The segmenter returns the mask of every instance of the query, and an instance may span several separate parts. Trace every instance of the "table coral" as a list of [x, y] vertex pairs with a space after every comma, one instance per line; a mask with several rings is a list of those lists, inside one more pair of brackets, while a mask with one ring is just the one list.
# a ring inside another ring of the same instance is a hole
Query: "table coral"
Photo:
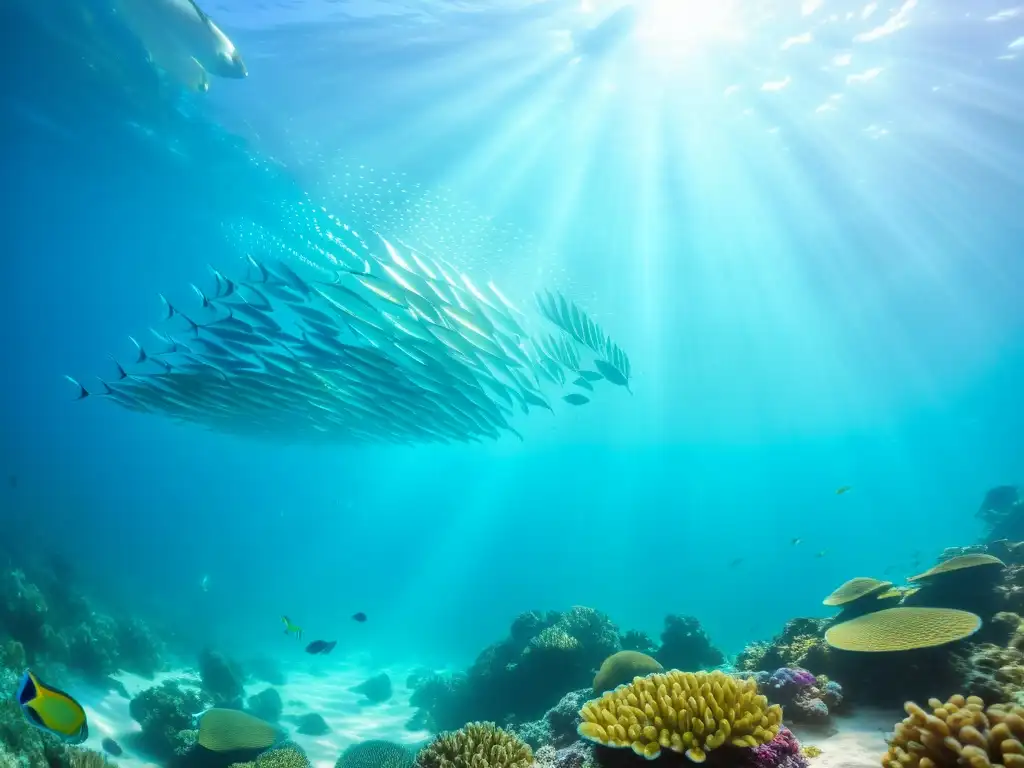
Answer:
[[723, 746], [752, 747], [770, 742], [778, 735], [782, 714], [779, 705], [769, 705], [766, 697], [757, 693], [753, 680], [740, 681], [719, 671], [688, 673], [672, 670], [636, 680], [585, 704], [580, 712], [583, 721], [578, 732], [584, 738], [607, 747], [631, 748], [637, 755], [653, 760], [665, 749], [684, 754], [693, 762], [704, 762], [708, 752]]

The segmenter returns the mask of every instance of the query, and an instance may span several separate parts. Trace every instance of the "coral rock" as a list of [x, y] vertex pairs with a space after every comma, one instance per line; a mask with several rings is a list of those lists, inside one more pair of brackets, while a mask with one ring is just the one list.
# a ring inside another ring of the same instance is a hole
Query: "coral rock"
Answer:
[[419, 768], [529, 768], [534, 758], [530, 747], [514, 735], [490, 723], [470, 723], [457, 731], [442, 734], [421, 750], [416, 757], [416, 763]]

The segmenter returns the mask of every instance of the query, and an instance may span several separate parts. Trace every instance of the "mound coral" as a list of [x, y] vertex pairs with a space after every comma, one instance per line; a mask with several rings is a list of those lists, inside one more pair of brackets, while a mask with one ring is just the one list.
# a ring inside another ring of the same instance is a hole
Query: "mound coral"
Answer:
[[699, 670], [715, 667], [724, 663], [724, 655], [712, 645], [707, 635], [696, 618], [690, 616], [668, 615], [665, 620], [665, 626], [661, 636], [662, 643], [654, 657], [667, 668], [686, 670]]
[[843, 650], [865, 652], [903, 651], [947, 644], [968, 637], [980, 628], [982, 619], [971, 613], [954, 609], [911, 607], [898, 607], [867, 614], [831, 627], [825, 634], [825, 640], [833, 647]]
[[351, 687], [349, 690], [362, 695], [367, 703], [382, 703], [390, 699], [392, 695], [392, 684], [389, 676], [385, 673], [380, 673], [355, 686]]
[[635, 651], [620, 651], [606, 658], [594, 679], [593, 686], [595, 694], [599, 694], [631, 681], [635, 677], [663, 671], [662, 665], [655, 659], [645, 654]]
[[533, 760], [532, 750], [521, 739], [491, 723], [470, 723], [457, 731], [441, 734], [416, 755], [416, 764], [421, 768], [529, 768]]
[[673, 670], [662, 674], [654, 674], [634, 681], [585, 704], [580, 713], [583, 721], [578, 730], [583, 738], [608, 747], [627, 748], [647, 759], [655, 759], [665, 749], [684, 754], [693, 762], [704, 762], [708, 752], [727, 744], [738, 747], [755, 747], [772, 741], [779, 733], [782, 712], [778, 705], [769, 705], [766, 696], [757, 694], [754, 680], [740, 681], [721, 672], [686, 673]]
[[199, 655], [198, 664], [202, 689], [210, 696], [215, 706], [241, 709], [244, 698], [244, 688], [245, 676], [240, 666], [219, 652], [206, 649]]
[[411, 768], [414, 760], [414, 754], [404, 746], [386, 740], [369, 740], [351, 745], [344, 751], [335, 764], [335, 768]]
[[1000, 765], [1010, 768], [1024, 768], [1024, 708], [1010, 705], [993, 705], [986, 709], [982, 698], [954, 695], [945, 704], [937, 699], [929, 699], [931, 714], [913, 702], [906, 702], [905, 707], [908, 717], [896, 726], [888, 751], [882, 758], [883, 768], [937, 768], [967, 765], [976, 768]]
[[259, 718], [269, 722], [277, 722], [281, 717], [283, 710], [283, 703], [280, 695], [275, 688], [267, 688], [247, 698], [247, 711]]

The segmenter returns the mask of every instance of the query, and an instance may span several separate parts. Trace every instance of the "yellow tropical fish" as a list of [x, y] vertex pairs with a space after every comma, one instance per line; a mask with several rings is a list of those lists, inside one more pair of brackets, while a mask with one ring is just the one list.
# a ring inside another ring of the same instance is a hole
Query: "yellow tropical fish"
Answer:
[[295, 635], [296, 639], [301, 639], [302, 633], [302, 628], [293, 624], [287, 616], [282, 616], [282, 620], [285, 626], [284, 634]]
[[842, 486], [837, 489], [836, 492], [837, 495], [842, 495], [852, 490], [852, 486], [846, 485], [847, 486]]
[[37, 728], [52, 733], [68, 744], [80, 744], [88, 738], [88, 730], [86, 714], [82, 706], [68, 694], [44, 684], [30, 671], [26, 671], [21, 679], [17, 693], [17, 700], [29, 722]]

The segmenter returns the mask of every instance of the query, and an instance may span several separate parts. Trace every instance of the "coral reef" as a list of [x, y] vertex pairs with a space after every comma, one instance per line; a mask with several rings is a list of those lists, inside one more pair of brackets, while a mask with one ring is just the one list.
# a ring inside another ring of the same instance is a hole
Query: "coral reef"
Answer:
[[657, 653], [658, 647], [656, 643], [646, 633], [635, 630], [629, 630], [621, 636], [621, 646], [623, 650], [627, 650], [636, 651], [651, 656]]
[[838, 683], [823, 678], [820, 680], [808, 671], [800, 668], [780, 668], [763, 680], [758, 680], [758, 689], [767, 696], [770, 702], [782, 705], [785, 718], [793, 722], [813, 722], [825, 720], [843, 700], [842, 689]]
[[351, 687], [349, 690], [361, 694], [364, 698], [366, 703], [378, 704], [387, 701], [392, 697], [392, 685], [389, 676], [385, 673], [380, 673], [355, 686]]
[[996, 589], [1003, 577], [1004, 563], [998, 558], [988, 554], [981, 553], [961, 555], [941, 561], [927, 571], [911, 577], [910, 581], [920, 585], [916, 593], [905, 596], [903, 606], [921, 606], [956, 609], [972, 612], [986, 618], [1001, 610], [1000, 597]]
[[335, 768], [411, 768], [414, 760], [414, 754], [404, 746], [392, 742], [381, 740], [370, 740], [351, 745], [345, 750], [335, 764]]
[[217, 707], [242, 709], [244, 700], [244, 689], [245, 675], [240, 666], [218, 652], [206, 649], [199, 656], [198, 665], [202, 689]]
[[579, 712], [582, 707], [592, 696], [592, 691], [588, 688], [568, 693], [539, 720], [527, 722], [513, 729], [518, 736], [535, 750], [545, 745], [558, 749], [571, 745], [578, 740], [577, 730], [581, 720]]
[[896, 726], [888, 752], [882, 758], [883, 768], [938, 768], [965, 765], [980, 768], [1000, 764], [1008, 768], [1024, 768], [1024, 708], [1008, 705], [993, 705], [986, 709], [982, 698], [956, 695], [944, 703], [937, 699], [929, 699], [931, 714], [911, 701], [904, 704], [908, 717]]
[[992, 542], [1000, 539], [1018, 541], [1024, 538], [1024, 500], [1019, 497], [1019, 489], [1015, 486], [1006, 485], [995, 487], [986, 492], [985, 496], [975, 515], [989, 528], [984, 541]]
[[283, 702], [277, 690], [273, 688], [267, 688], [248, 698], [246, 710], [253, 715], [269, 722], [277, 722], [281, 717], [283, 710]]
[[195, 740], [196, 733], [193, 724], [193, 716], [207, 708], [212, 700], [202, 692], [181, 687], [176, 681], [169, 680], [159, 685], [145, 689], [132, 699], [129, 705], [129, 713], [140, 725], [142, 729], [136, 740], [139, 747], [157, 759], [166, 760], [182, 755], [190, 749]]
[[75, 748], [68, 748], [66, 754], [66, 759], [67, 763], [70, 768], [114, 768], [115, 764], [109, 761], [103, 754], [90, 750]]
[[529, 768], [533, 761], [533, 754], [529, 746], [513, 734], [498, 727], [492, 723], [470, 723], [458, 730], [439, 735], [416, 755], [417, 768]]
[[525, 613], [516, 618], [506, 639], [485, 649], [465, 674], [422, 676], [418, 681], [410, 702], [419, 710], [409, 725], [434, 731], [452, 730], [471, 720], [482, 719], [505, 723], [520, 723], [539, 718], [568, 691], [588, 686], [602, 662], [621, 648], [617, 629], [607, 616], [590, 608], [575, 607], [566, 612]]
[[896, 607], [868, 614], [833, 626], [826, 631], [825, 640], [834, 648], [849, 651], [867, 652], [904, 651], [948, 644], [969, 637], [980, 628], [982, 621], [980, 617], [965, 611], [942, 608], [908, 607]]
[[102, 612], [72, 586], [77, 581], [67, 564], [52, 560], [44, 563], [32, 563], [21, 569], [9, 569], [0, 574], [0, 642], [18, 642], [24, 650], [25, 662], [44, 672], [65, 664], [90, 680], [99, 681], [121, 669], [151, 678], [162, 667], [163, 645], [149, 627], [136, 616], [122, 623]]
[[796, 738], [788, 728], [780, 727], [778, 734], [770, 741], [745, 751], [734, 761], [729, 762], [737, 768], [807, 768], [808, 762]]
[[666, 669], [677, 669], [686, 671], [706, 669], [718, 666], [724, 663], [724, 656], [718, 649], [714, 648], [696, 618], [687, 616], [670, 615], [665, 618], [665, 626], [661, 635], [662, 645], [654, 656]]
[[600, 694], [618, 686], [632, 681], [634, 677], [643, 676], [655, 672], [663, 671], [662, 665], [655, 659], [645, 654], [635, 651], [627, 651], [623, 650], [611, 655], [603, 662], [594, 679], [593, 684], [594, 694]]
[[797, 618], [787, 622], [782, 633], [769, 642], [760, 642], [749, 645], [741, 652], [736, 661], [736, 668], [745, 671], [769, 670], [784, 667], [797, 667], [823, 670], [828, 667], [830, 649], [824, 641], [824, 632], [830, 621], [825, 619]]
[[692, 762], [704, 762], [708, 752], [728, 744], [737, 747], [752, 747], [772, 741], [778, 735], [782, 714], [779, 705], [769, 705], [765, 696], [757, 694], [754, 680], [740, 681], [721, 672], [686, 673], [673, 670], [663, 674], [654, 674], [634, 681], [585, 704], [580, 713], [583, 721], [578, 730], [583, 738], [608, 747], [632, 749], [636, 754], [649, 759], [657, 757], [663, 748], [686, 755]]
[[297, 745], [287, 744], [266, 751], [258, 755], [253, 761], [241, 763], [234, 763], [228, 768], [311, 768], [311, 763], [303, 751]]

